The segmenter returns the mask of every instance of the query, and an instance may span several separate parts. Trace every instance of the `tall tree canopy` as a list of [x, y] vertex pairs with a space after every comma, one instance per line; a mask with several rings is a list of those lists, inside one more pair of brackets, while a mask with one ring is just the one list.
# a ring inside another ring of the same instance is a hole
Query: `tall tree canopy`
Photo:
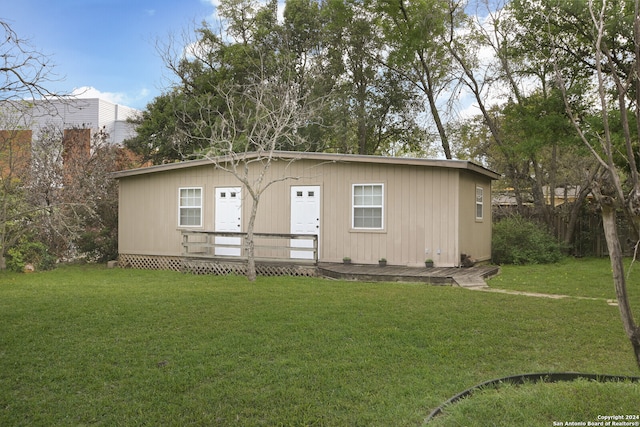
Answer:
[[[640, 329], [633, 316], [628, 296], [623, 263], [623, 251], [617, 229], [617, 214], [622, 212], [635, 228], [635, 241], [640, 241], [640, 174], [637, 163], [640, 152], [638, 120], [640, 113], [640, 0], [611, 0], [567, 1], [547, 0], [527, 1], [515, 0], [509, 5], [515, 21], [521, 29], [514, 41], [522, 64], [529, 65], [530, 72], [543, 69], [535, 64], [544, 65], [544, 87], [553, 87], [553, 93], [560, 93], [564, 106], [564, 117], [570, 121], [575, 135], [594, 163], [592, 170], [599, 172], [597, 178], [591, 182], [591, 188], [600, 207], [622, 322], [640, 367]], [[554, 134], [546, 139], [562, 140]]]
[[[379, 61], [386, 48], [380, 21], [362, 2], [334, 0], [323, 2], [296, 0], [287, 2], [282, 22], [278, 21], [274, 2], [262, 6], [247, 0], [222, 1], [218, 10], [224, 26], [218, 35], [207, 23], [195, 31], [196, 40], [167, 46], [162, 51], [167, 66], [175, 76], [174, 85], [151, 103], [138, 119], [138, 136], [126, 143], [128, 147], [157, 163], [181, 159], [198, 153], [202, 149], [196, 139], [184, 139], [185, 113], [193, 117], [194, 109], [205, 98], [218, 99], [210, 104], [220, 112], [227, 108], [216, 88], [229, 82], [246, 83], [255, 75], [292, 80], [308, 95], [305, 99], [329, 98], [316, 120], [301, 127], [298, 131], [308, 139], [308, 149], [316, 151], [348, 152], [366, 154], [421, 154], [428, 146], [428, 132], [419, 122], [424, 107], [413, 86], [401, 75], [392, 71]], [[285, 76], [277, 76], [271, 66], [285, 56], [290, 66]]]

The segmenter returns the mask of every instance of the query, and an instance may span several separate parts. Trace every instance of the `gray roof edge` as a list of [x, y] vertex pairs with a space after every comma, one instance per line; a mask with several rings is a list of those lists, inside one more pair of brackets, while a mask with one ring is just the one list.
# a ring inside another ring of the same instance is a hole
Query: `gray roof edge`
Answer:
[[291, 161], [308, 159], [332, 162], [354, 162], [388, 164], [423, 166], [440, 167], [469, 170], [496, 180], [500, 178], [499, 174], [475, 163], [465, 160], [433, 159], [401, 157], [392, 157], [352, 154], [284, 151], [276, 151], [272, 152], [252, 152], [196, 160], [191, 160], [113, 172], [110, 177], [117, 179], [133, 176], [176, 170], [186, 168], [227, 163], [232, 160], [251, 160], [270, 156], [274, 159], [281, 159]]

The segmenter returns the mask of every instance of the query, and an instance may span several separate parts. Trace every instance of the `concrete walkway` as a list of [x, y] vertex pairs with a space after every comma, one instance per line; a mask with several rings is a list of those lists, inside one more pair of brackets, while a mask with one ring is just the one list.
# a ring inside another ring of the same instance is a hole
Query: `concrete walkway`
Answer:
[[485, 280], [499, 274], [499, 267], [491, 265], [481, 265], [468, 268], [422, 268], [390, 265], [382, 268], [376, 265], [349, 264], [335, 263], [319, 263], [318, 268], [321, 276], [345, 280], [419, 282], [435, 285], [443, 285], [456, 286], [471, 290], [550, 299], [569, 299], [602, 301], [613, 306], [617, 306], [617, 301], [612, 299], [551, 294], [491, 288]]
[[512, 295], [518, 295], [541, 298], [558, 299], [569, 299], [586, 300], [601, 301], [605, 302], [609, 305], [614, 306], [618, 305], [615, 299], [611, 299], [591, 297], [574, 296], [558, 294], [551, 294], [531, 292], [500, 289], [492, 288], [486, 285], [482, 286], [467, 287], [467, 289], [486, 292], [500, 293]]

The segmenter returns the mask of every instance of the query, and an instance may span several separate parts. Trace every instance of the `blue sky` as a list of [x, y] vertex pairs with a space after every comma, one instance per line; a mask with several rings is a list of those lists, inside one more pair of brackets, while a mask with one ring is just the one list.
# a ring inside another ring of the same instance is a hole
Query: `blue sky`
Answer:
[[55, 66], [54, 71], [60, 80], [47, 86], [50, 90], [67, 93], [83, 88], [85, 97], [99, 97], [119, 104], [142, 109], [167, 86], [167, 73], [155, 47], [156, 43], [166, 41], [171, 34], [181, 40], [182, 34], [205, 20], [212, 21], [215, 11], [214, 0], [0, 0], [0, 20], [8, 23], [20, 38], [29, 40], [30, 45], [48, 56]]

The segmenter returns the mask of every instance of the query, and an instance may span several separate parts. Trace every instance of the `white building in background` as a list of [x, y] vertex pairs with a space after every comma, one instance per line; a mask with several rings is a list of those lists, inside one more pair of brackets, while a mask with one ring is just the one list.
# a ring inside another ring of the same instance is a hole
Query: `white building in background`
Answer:
[[133, 124], [127, 122], [128, 119], [135, 117], [140, 111], [132, 108], [116, 104], [97, 98], [77, 98], [72, 99], [24, 101], [30, 107], [17, 114], [14, 108], [10, 120], [12, 129], [30, 129], [33, 133], [33, 139], [37, 140], [40, 129], [51, 125], [61, 130], [72, 129], [90, 129], [92, 134], [102, 129], [109, 135], [109, 141], [114, 144], [121, 144], [125, 140], [135, 136], [135, 128]]

